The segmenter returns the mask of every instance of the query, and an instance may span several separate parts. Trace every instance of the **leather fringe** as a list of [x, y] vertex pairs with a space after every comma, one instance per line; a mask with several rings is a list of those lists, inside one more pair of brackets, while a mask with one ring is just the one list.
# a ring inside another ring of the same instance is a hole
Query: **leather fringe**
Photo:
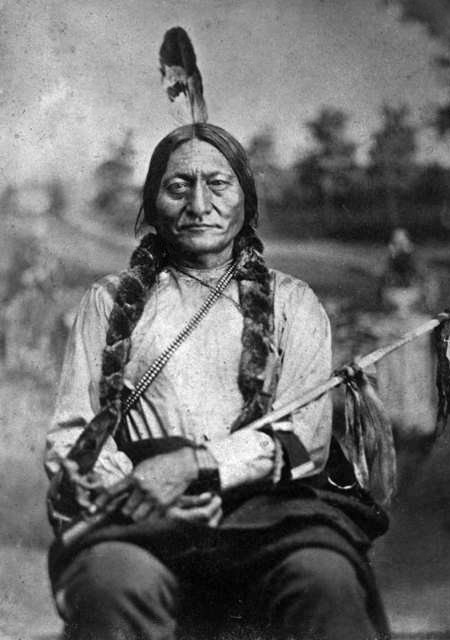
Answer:
[[449, 312], [447, 310], [443, 316], [443, 320], [434, 331], [434, 340], [437, 356], [437, 366], [436, 383], [438, 391], [438, 407], [435, 436], [436, 438], [440, 436], [446, 428], [450, 411], [450, 319], [448, 316]]
[[345, 377], [345, 433], [342, 437], [337, 436], [347, 458], [352, 465], [359, 485], [365, 490], [370, 492], [374, 498], [382, 504], [388, 504], [396, 488], [396, 455], [391, 424], [383, 406], [368, 378], [362, 370], [355, 366], [349, 366], [339, 373]]

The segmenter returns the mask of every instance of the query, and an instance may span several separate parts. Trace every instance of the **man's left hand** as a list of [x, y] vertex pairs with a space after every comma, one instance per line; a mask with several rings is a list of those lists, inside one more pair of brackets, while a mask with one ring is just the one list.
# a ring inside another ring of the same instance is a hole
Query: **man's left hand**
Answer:
[[138, 464], [133, 472], [136, 483], [131, 494], [122, 508], [122, 513], [126, 516], [140, 520], [147, 516], [153, 509], [157, 509], [160, 513], [166, 514], [168, 508], [176, 502], [179, 497], [183, 495], [189, 486], [198, 477], [198, 469], [194, 451], [189, 447], [184, 447], [176, 451], [165, 454], [157, 455]]

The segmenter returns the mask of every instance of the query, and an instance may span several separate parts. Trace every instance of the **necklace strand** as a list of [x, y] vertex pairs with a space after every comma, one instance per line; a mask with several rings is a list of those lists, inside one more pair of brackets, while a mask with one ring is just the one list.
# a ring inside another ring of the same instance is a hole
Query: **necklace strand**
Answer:
[[237, 269], [237, 263], [233, 263], [222, 276], [215, 287], [211, 291], [202, 306], [189, 321], [178, 335], [160, 355], [147, 370], [139, 380], [135, 387], [124, 403], [122, 413], [124, 415], [129, 412], [143, 393], [154, 380], [175, 352], [204, 318], [231, 281]]
[[[209, 283], [203, 280], [197, 276], [186, 271], [176, 266], [176, 270], [182, 274], [198, 282], [205, 287], [213, 291], [217, 290], [217, 286]], [[241, 305], [229, 295], [222, 291], [221, 290], [220, 295], [228, 300], [234, 305], [242, 316], [243, 312]]]

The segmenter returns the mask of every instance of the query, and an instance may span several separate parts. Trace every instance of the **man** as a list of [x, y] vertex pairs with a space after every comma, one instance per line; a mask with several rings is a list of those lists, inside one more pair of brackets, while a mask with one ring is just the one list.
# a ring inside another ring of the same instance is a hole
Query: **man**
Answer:
[[[65, 457], [85, 424], [103, 407], [122, 399], [122, 383], [130, 393], [173, 339], [177, 345], [152, 380], [123, 418], [117, 434], [103, 448], [95, 469], [105, 486], [133, 473], [135, 486], [119, 510], [100, 527], [67, 549], [57, 541], [50, 552], [50, 571], [57, 606], [65, 622], [69, 639], [170, 639], [193, 620], [210, 635], [232, 620], [248, 620], [273, 635], [313, 640], [387, 638], [386, 623], [366, 557], [371, 538], [385, 527], [383, 516], [367, 496], [339, 489], [330, 479], [331, 402], [326, 396], [263, 431], [241, 428], [270, 409], [284, 404], [330, 374], [330, 335], [328, 319], [312, 291], [303, 282], [267, 268], [261, 256], [262, 246], [256, 235], [257, 201], [254, 180], [243, 148], [228, 132], [210, 124], [180, 127], [161, 141], [154, 151], [145, 185], [141, 216], [156, 232], [146, 235], [132, 258], [130, 271], [98, 282], [82, 301], [67, 349], [53, 427], [48, 436], [47, 468], [57, 486], [61, 455]], [[196, 325], [180, 338], [185, 323]], [[214, 302], [205, 307], [205, 300], [213, 292]]]

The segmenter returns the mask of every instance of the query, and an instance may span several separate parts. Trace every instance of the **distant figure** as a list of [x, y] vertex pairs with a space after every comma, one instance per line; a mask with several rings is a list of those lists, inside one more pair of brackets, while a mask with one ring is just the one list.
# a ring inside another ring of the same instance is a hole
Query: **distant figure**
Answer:
[[[380, 361], [377, 366], [378, 388], [382, 399], [393, 423], [397, 443], [400, 447], [423, 442], [432, 436], [435, 426], [437, 402], [435, 386], [435, 360], [430, 335], [426, 335], [402, 347]], [[430, 320], [428, 298], [430, 277], [426, 273], [424, 266], [417, 260], [413, 244], [408, 234], [403, 228], [394, 229], [389, 246], [389, 256], [387, 268], [382, 278], [380, 293], [382, 312], [373, 322], [372, 329], [378, 340], [378, 346], [383, 346], [394, 341], [407, 332]]]
[[[399, 446], [417, 440], [427, 439], [434, 433], [437, 405], [435, 385], [435, 362], [430, 333], [409, 343], [382, 359], [377, 365], [378, 390], [392, 421]], [[390, 308], [388, 313], [383, 314], [373, 325], [373, 331], [378, 339], [378, 346], [384, 346], [393, 342], [405, 333], [416, 328], [431, 318], [429, 315], [417, 309], [420, 291], [416, 286], [408, 289], [390, 289], [388, 299]]]
[[415, 247], [407, 231], [402, 228], [396, 228], [392, 233], [388, 247], [389, 253], [386, 268], [380, 280], [379, 291], [380, 302], [385, 309], [405, 307], [405, 311], [412, 305], [416, 310], [431, 311], [436, 305], [438, 294], [438, 288], [435, 278], [429, 274], [425, 265], [418, 259]]
[[414, 252], [414, 246], [407, 231], [402, 228], [397, 228], [392, 233], [389, 245], [389, 256], [388, 267], [385, 273], [385, 285], [404, 288], [413, 286], [421, 280], [416, 256]]

